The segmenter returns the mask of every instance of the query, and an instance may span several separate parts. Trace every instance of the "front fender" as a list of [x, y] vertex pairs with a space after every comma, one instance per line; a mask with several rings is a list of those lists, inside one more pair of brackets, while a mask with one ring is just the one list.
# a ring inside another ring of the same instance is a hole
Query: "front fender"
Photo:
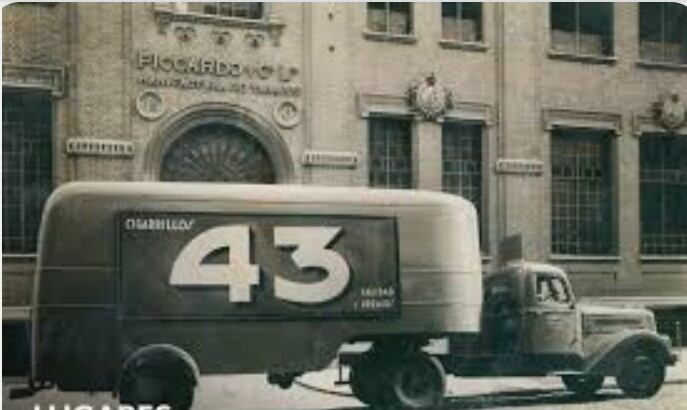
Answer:
[[590, 373], [608, 375], [614, 376], [618, 374], [622, 361], [627, 355], [637, 351], [648, 352], [659, 359], [661, 363], [668, 365], [673, 363], [669, 342], [657, 334], [647, 330], [629, 330], [608, 336], [608, 340], [601, 344], [585, 361], [583, 368], [583, 373]]

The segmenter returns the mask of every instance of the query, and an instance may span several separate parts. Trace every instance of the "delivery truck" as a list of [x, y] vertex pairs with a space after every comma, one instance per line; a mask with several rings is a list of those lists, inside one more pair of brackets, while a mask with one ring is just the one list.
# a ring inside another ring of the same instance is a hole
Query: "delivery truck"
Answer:
[[[34, 294], [30, 314], [28, 385], [12, 391], [12, 397], [26, 396], [51, 385], [63, 391], [112, 391], [123, 404], [167, 405], [174, 409], [190, 409], [200, 375], [264, 373], [270, 382], [286, 388], [302, 374], [327, 368], [335, 359], [350, 370], [346, 381], [357, 398], [370, 405], [425, 409], [441, 404], [447, 374], [462, 376], [560, 374], [569, 389], [584, 396], [598, 389], [605, 376], [617, 377], [618, 385], [630, 396], [645, 397], [655, 394], [663, 382], [665, 366], [675, 362], [668, 339], [656, 333], [653, 315], [646, 310], [615, 310], [583, 307], [576, 302], [564, 271], [552, 266], [521, 262], [507, 265], [498, 275], [482, 275], [476, 208], [458, 196], [426, 191], [299, 186], [134, 182], [79, 182], [62, 185], [47, 201], [40, 229]], [[365, 342], [370, 348], [356, 353], [341, 353], [342, 345]], [[437, 340], [446, 342], [444, 352], [429, 352], [425, 346]]]

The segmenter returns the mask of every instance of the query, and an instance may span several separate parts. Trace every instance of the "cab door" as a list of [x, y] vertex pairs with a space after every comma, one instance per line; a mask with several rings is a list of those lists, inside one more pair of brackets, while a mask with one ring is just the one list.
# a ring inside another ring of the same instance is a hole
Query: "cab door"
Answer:
[[580, 335], [578, 311], [575, 305], [571, 289], [566, 277], [560, 272], [533, 272], [529, 275], [528, 286], [528, 304], [524, 321], [525, 335], [524, 339], [525, 343], [524, 349], [526, 353], [547, 356], [551, 360], [575, 355], [579, 352], [580, 342]]

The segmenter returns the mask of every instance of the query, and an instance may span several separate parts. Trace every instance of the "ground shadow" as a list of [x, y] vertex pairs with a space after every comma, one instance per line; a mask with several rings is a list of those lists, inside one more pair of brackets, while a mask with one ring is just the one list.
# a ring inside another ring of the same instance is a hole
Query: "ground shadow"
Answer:
[[616, 392], [612, 390], [603, 390], [594, 396], [589, 398], [582, 399], [571, 393], [563, 389], [520, 389], [516, 391], [507, 391], [473, 395], [464, 395], [445, 398], [443, 409], [448, 410], [467, 410], [486, 409], [509, 408], [573, 404], [580, 403], [596, 403], [625, 398], [620, 392]]

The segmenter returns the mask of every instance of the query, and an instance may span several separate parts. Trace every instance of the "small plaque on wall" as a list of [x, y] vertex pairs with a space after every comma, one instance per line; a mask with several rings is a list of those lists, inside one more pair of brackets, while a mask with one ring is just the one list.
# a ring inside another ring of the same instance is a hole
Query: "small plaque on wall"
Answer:
[[91, 138], [69, 138], [66, 143], [66, 152], [70, 155], [85, 155], [94, 156], [117, 157], [134, 157], [134, 146], [133, 142]]
[[538, 160], [528, 159], [499, 159], [496, 163], [496, 169], [497, 173], [510, 174], [535, 175], [539, 175], [543, 173], [543, 162]]
[[358, 154], [354, 152], [338, 151], [329, 151], [309, 150], [304, 152], [302, 159], [303, 165], [312, 166], [342, 168], [355, 168], [358, 163]]

